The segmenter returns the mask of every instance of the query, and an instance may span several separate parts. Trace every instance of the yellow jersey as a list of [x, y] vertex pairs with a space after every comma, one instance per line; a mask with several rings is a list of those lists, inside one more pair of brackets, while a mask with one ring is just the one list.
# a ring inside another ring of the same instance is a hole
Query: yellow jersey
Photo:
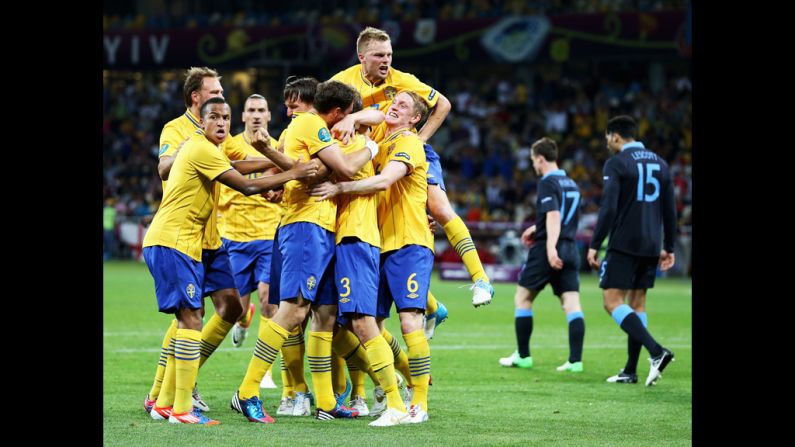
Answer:
[[433, 250], [433, 236], [429, 228], [426, 212], [427, 196], [427, 175], [428, 163], [426, 159], [422, 140], [414, 134], [405, 134], [403, 129], [388, 135], [379, 145], [379, 152], [374, 161], [376, 173], [380, 173], [390, 161], [397, 161], [405, 164], [408, 168], [408, 173], [389, 187], [386, 191], [380, 193], [378, 199], [378, 220], [380, 227], [382, 254], [412, 244], [421, 245]]
[[[223, 184], [219, 184], [218, 225], [220, 235], [227, 239], [238, 242], [249, 242], [255, 240], [273, 240], [275, 233], [276, 227], [281, 217], [282, 210], [280, 205], [269, 202], [260, 193], [247, 196]], [[232, 160], [242, 160], [248, 155], [252, 157], [264, 157], [258, 151], [251, 146], [245, 131], [224, 141], [223, 149], [227, 157]], [[257, 172], [246, 175], [252, 179], [259, 178], [262, 174]], [[276, 147], [277, 141], [271, 137], [271, 146]]]
[[[185, 113], [179, 117], [170, 121], [166, 124], [161, 132], [160, 139], [160, 148], [158, 157], [169, 156], [173, 156], [182, 145], [198, 131], [203, 132], [199, 119], [193, 115], [189, 108]], [[202, 247], [206, 249], [218, 249], [221, 245], [221, 240], [217, 228], [217, 220], [216, 213], [212, 213], [211, 220], [206, 227], [206, 231], [203, 238]], [[165, 194], [167, 181], [162, 181], [162, 189]], [[219, 192], [215, 190], [216, 201]], [[219, 188], [216, 184], [215, 188]]]
[[406, 90], [413, 91], [425, 100], [429, 108], [433, 108], [438, 101], [439, 96], [437, 91], [421, 81], [412, 74], [399, 71], [393, 67], [389, 67], [389, 72], [385, 80], [376, 85], [365, 78], [361, 64], [357, 64], [334, 75], [331, 79], [349, 84], [361, 94], [364, 107], [373, 107], [385, 113], [397, 93]]
[[[291, 223], [300, 222], [314, 223], [331, 232], [335, 232], [336, 214], [336, 200], [317, 201], [317, 197], [310, 196], [307, 184], [302, 181], [292, 180], [285, 184], [283, 198], [285, 206], [285, 211], [280, 225], [284, 226]], [[326, 123], [323, 119], [313, 112], [297, 112], [284, 132], [284, 154], [295, 161], [300, 157], [306, 162], [321, 150], [337, 142], [331, 136]]]
[[[380, 235], [377, 214], [377, 193], [369, 194], [344, 194], [337, 196], [337, 212], [336, 243], [339, 244], [343, 238], [353, 236], [375, 247], [380, 247]], [[345, 147], [340, 142], [340, 149], [346, 154], [363, 149], [366, 143], [365, 137], [357, 133]], [[372, 163], [368, 162], [355, 175], [351, 180], [358, 180], [373, 176], [375, 171]]]
[[212, 143], [202, 133], [197, 133], [184, 144], [173, 164], [162, 202], [143, 241], [143, 247], [158, 245], [173, 248], [201, 262], [203, 234], [213, 215], [217, 198], [214, 180], [223, 173], [232, 168], [228, 160], [219, 147]]

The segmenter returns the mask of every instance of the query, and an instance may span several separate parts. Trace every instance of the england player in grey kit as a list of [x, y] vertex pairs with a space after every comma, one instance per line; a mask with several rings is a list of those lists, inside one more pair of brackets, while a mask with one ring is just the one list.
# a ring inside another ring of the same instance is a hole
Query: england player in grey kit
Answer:
[[[646, 380], [646, 387], [655, 384], [668, 364], [674, 357], [674, 353], [657, 343], [648, 331], [645, 306], [647, 288], [653, 288], [658, 262], [662, 271], [670, 269], [675, 263], [673, 250], [676, 231], [676, 218], [674, 192], [667, 163], [636, 140], [637, 124], [633, 118], [623, 115], [608, 120], [606, 131], [608, 150], [615, 155], [606, 162], [603, 170], [604, 188], [598, 219], [587, 256], [589, 265], [600, 272], [600, 288], [604, 289], [604, 308], [629, 336], [627, 365], [618, 374], [607, 379], [610, 383], [637, 383], [636, 369], [641, 346], [645, 346], [651, 355], [649, 375]], [[605, 259], [599, 264], [597, 253], [609, 231], [609, 239]], [[624, 303], [629, 296], [629, 304]]]
[[510, 356], [499, 360], [500, 365], [508, 367], [531, 368], [533, 363], [529, 348], [529, 341], [533, 327], [533, 314], [532, 303], [547, 283], [551, 284], [554, 293], [560, 300], [568, 321], [570, 351], [568, 360], [556, 369], [560, 371], [583, 372], [582, 351], [585, 328], [584, 317], [580, 304], [578, 271], [580, 263], [575, 237], [579, 219], [580, 191], [576, 183], [557, 167], [558, 147], [552, 139], [544, 137], [534, 143], [531, 148], [531, 156], [535, 173], [541, 177], [538, 187], [536, 224], [527, 229], [522, 235], [522, 242], [531, 246], [527, 260], [522, 269], [515, 293], [515, 326], [518, 349]]

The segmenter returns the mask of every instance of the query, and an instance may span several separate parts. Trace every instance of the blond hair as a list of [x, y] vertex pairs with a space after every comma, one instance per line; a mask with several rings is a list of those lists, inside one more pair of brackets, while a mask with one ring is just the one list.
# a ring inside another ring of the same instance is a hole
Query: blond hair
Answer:
[[192, 67], [187, 70], [185, 82], [183, 86], [183, 93], [186, 107], [189, 108], [192, 106], [192, 92], [201, 90], [204, 77], [212, 77], [216, 78], [220, 81], [221, 78], [216, 71], [207, 67]]
[[367, 26], [363, 31], [361, 31], [357, 39], [357, 53], [362, 54], [365, 52], [367, 47], [371, 41], [378, 41], [382, 42], [386, 41], [390, 41], [390, 37], [385, 31], [372, 27]]
[[429, 111], [428, 106], [420, 95], [413, 91], [404, 90], [398, 93], [405, 93], [409, 95], [414, 101], [413, 112], [414, 116], [419, 114], [420, 118], [417, 124], [419, 124], [425, 118]]

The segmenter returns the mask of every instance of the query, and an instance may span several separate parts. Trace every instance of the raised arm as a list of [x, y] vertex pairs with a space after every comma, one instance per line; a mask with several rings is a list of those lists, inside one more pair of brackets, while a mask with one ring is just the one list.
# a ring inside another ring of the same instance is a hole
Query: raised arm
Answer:
[[445, 96], [438, 92], [439, 97], [437, 103], [430, 115], [429, 115], [425, 124], [419, 132], [418, 135], [423, 142], [427, 142], [439, 128], [451, 110], [451, 103]]
[[348, 144], [350, 139], [354, 134], [359, 126], [374, 126], [379, 124], [384, 121], [385, 117], [383, 112], [373, 108], [366, 108], [354, 113], [350, 114], [333, 126], [331, 130], [332, 135], [344, 144]]

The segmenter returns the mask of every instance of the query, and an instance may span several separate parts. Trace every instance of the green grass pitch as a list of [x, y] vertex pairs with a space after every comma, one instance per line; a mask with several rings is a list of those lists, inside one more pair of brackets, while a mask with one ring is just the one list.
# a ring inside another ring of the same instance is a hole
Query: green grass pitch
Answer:
[[[690, 445], [692, 441], [692, 377], [691, 282], [679, 279], [659, 279], [648, 300], [649, 327], [656, 339], [677, 354], [656, 386], [609, 384], [604, 380], [622, 368], [626, 358], [626, 336], [604, 310], [595, 275], [582, 276], [581, 298], [586, 321], [583, 374], [561, 373], [554, 371], [568, 356], [567, 320], [548, 286], [534, 304], [535, 317], [531, 348], [535, 366], [530, 371], [500, 367], [497, 360], [515, 350], [513, 284], [497, 284], [493, 304], [477, 310], [470, 305], [471, 295], [464, 283], [431, 280], [431, 290], [450, 310], [450, 318], [439, 327], [431, 345], [433, 383], [429, 392], [430, 420], [425, 424], [379, 428], [366, 426], [371, 419], [320, 422], [310, 418], [276, 417], [277, 424], [253, 424], [229, 408], [230, 399], [243, 377], [256, 340], [258, 318], [242, 348], [233, 348], [229, 336], [199, 372], [200, 391], [211, 409], [207, 415], [222, 422], [220, 426], [176, 426], [149, 418], [141, 404], [151, 385], [163, 335], [171, 318], [157, 312], [153, 281], [144, 263], [110, 261], [104, 264], [104, 358], [104, 445], [169, 446], [183, 445], [224, 446], [284, 445], [405, 446], [442, 445], [591, 446]], [[267, 412], [273, 416], [280, 397], [280, 390], [262, 390]], [[641, 383], [648, 372], [648, 352], [642, 350], [638, 374]], [[386, 323], [393, 334], [400, 334], [395, 316]], [[372, 404], [372, 385], [367, 378], [368, 403]], [[212, 307], [208, 300], [208, 318]], [[273, 379], [280, 384], [279, 373]]]

